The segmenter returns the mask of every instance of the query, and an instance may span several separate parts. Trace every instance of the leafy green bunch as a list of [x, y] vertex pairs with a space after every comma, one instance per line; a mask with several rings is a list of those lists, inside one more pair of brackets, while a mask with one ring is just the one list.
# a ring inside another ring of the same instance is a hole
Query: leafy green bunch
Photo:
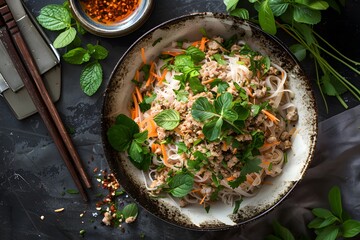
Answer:
[[127, 152], [129, 156], [130, 161], [138, 168], [145, 171], [149, 169], [150, 164], [152, 156], [148, 147], [144, 143], [148, 138], [148, 131], [146, 130], [140, 133], [139, 126], [132, 119], [123, 114], [119, 114], [116, 119], [115, 124], [110, 127], [107, 132], [107, 136], [110, 144], [114, 149], [120, 152]]
[[[314, 229], [316, 235], [316, 240], [332, 240], [344, 238], [351, 238], [358, 235], [360, 232], [360, 222], [351, 218], [348, 214], [343, 211], [340, 189], [336, 185], [330, 189], [328, 196], [328, 200], [330, 205], [330, 210], [323, 208], [314, 208], [311, 213], [316, 217], [306, 226], [310, 229]], [[295, 240], [294, 235], [286, 228], [276, 221], [273, 225], [274, 234], [267, 236], [265, 240]], [[303, 237], [303, 239], [309, 239], [304, 237]]]
[[40, 13], [37, 19], [41, 26], [51, 31], [61, 31], [52, 44], [56, 48], [62, 48], [67, 47], [67, 52], [63, 55], [63, 59], [70, 64], [80, 65], [84, 63], [87, 63], [83, 69], [80, 78], [80, 85], [84, 93], [91, 97], [98, 89], [101, 85], [103, 77], [103, 72], [102, 67], [99, 61], [105, 59], [108, 55], [108, 51], [103, 46], [96, 44], [97, 45], [87, 44], [86, 48], [81, 47], [81, 40], [79, 36], [77, 36], [87, 33], [73, 17], [69, 8], [68, 2], [65, 2], [63, 5], [51, 4], [44, 7], [40, 10]]
[[[360, 74], [360, 71], [355, 68], [360, 63], [346, 57], [327, 41], [314, 31], [313, 26], [321, 22], [322, 16], [321, 12], [330, 8], [340, 12], [340, 7], [345, 4], [345, 0], [249, 0], [256, 11], [257, 15], [253, 20], [259, 23], [262, 29], [266, 32], [273, 35], [277, 33], [278, 27], [298, 42], [289, 48], [300, 61], [304, 59], [308, 53], [313, 57], [315, 65], [316, 75], [316, 82], [322, 95], [327, 111], [328, 107], [325, 96], [335, 96], [346, 109], [348, 106], [340, 95], [348, 91], [357, 99], [360, 100], [360, 90], [350, 82], [332, 66], [328, 63], [324, 55], [334, 59], [347, 67], [357, 74]], [[239, 7], [241, 1], [237, 0], [223, 0], [230, 15], [246, 19], [250, 19], [249, 9], [243, 7]]]

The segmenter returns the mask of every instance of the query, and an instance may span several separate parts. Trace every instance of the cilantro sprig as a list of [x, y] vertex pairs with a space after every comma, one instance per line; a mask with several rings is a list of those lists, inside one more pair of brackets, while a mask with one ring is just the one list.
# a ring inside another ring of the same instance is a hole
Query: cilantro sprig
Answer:
[[[341, 96], [345, 92], [349, 91], [356, 99], [360, 100], [360, 90], [349, 81], [328, 62], [324, 57], [325, 55], [344, 65], [356, 74], [360, 76], [360, 71], [356, 68], [360, 63], [346, 57], [327, 41], [314, 31], [313, 26], [321, 22], [322, 17], [321, 13], [330, 8], [340, 12], [340, 6], [345, 4], [345, 0], [310, 0], [296, 0], [292, 1], [284, 0], [248, 0], [257, 12], [255, 19], [260, 25], [263, 30], [268, 33], [274, 35], [277, 33], [278, 27], [298, 42], [289, 48], [300, 61], [305, 59], [307, 52], [312, 56], [315, 64], [316, 78], [316, 82], [320, 91], [327, 111], [328, 111], [328, 106], [325, 95], [337, 98], [344, 108], [349, 108]], [[230, 15], [246, 19], [250, 19], [249, 9], [240, 6], [240, 0], [223, 0]]]
[[132, 163], [138, 168], [142, 170], [148, 171], [151, 160], [151, 154], [148, 147], [144, 143], [148, 137], [148, 132], [147, 130], [140, 132], [138, 125], [130, 118], [123, 114], [120, 114], [116, 119], [115, 124], [110, 127], [107, 132], [107, 136], [110, 144], [114, 149], [120, 152], [127, 152]]
[[85, 34], [86, 32], [81, 26], [73, 17], [69, 8], [67, 0], [63, 5], [51, 4], [45, 6], [40, 10], [40, 14], [36, 17], [39, 23], [44, 29], [60, 32], [53, 42], [53, 46], [58, 49], [67, 47], [66, 51], [62, 56], [65, 61], [71, 64], [80, 65], [86, 63], [80, 75], [80, 84], [81, 88], [86, 95], [91, 96], [97, 92], [101, 85], [103, 78], [103, 72], [102, 67], [99, 61], [105, 59], [108, 55], [108, 51], [102, 46], [98, 44], [94, 45], [88, 43], [85, 48], [80, 46], [81, 42], [79, 35]]

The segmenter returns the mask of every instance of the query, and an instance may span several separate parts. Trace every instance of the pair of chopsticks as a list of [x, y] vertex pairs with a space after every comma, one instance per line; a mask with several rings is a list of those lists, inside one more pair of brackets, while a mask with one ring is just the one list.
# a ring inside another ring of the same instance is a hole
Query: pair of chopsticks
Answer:
[[3, 43], [17, 71], [22, 79], [25, 86], [40, 115], [61, 155], [84, 201], [89, 201], [84, 187], [91, 188], [91, 183], [78, 154], [68, 134], [45, 86], [38, 69], [17, 25], [11, 12], [5, 0], [0, 0], [0, 39]]

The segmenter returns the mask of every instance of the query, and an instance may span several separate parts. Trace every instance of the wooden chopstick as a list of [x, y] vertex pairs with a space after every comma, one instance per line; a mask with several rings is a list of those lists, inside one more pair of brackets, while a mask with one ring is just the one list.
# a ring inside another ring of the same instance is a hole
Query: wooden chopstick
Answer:
[[[13, 61], [34, 103], [60, 152], [75, 182], [84, 200], [87, 201], [86, 193], [78, 177], [78, 173], [87, 188], [91, 187], [90, 181], [83, 167], [79, 156], [73, 145], [71, 140], [52, 101], [42, 80], [41, 76], [26, 44], [23, 39], [18, 27], [5, 1], [6, 0], [0, 0], [0, 15], [2, 16], [1, 25], [6, 25], [8, 31], [2, 29], [1, 39], [8, 50], [9, 54]], [[20, 58], [14, 46], [15, 44], [21, 56]], [[25, 69], [29, 70], [32, 80], [28, 73]], [[72, 160], [70, 159], [68, 153], [72, 158]], [[75, 169], [73, 164], [77, 167]]]

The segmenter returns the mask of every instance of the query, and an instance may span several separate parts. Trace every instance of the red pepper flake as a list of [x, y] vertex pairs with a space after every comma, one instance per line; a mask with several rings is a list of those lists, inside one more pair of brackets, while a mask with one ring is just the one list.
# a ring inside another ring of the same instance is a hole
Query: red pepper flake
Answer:
[[133, 13], [139, 5], [140, 0], [80, 0], [81, 4], [86, 14], [88, 14], [92, 19], [101, 23], [108, 24], [113, 24], [120, 21], [124, 19]]

